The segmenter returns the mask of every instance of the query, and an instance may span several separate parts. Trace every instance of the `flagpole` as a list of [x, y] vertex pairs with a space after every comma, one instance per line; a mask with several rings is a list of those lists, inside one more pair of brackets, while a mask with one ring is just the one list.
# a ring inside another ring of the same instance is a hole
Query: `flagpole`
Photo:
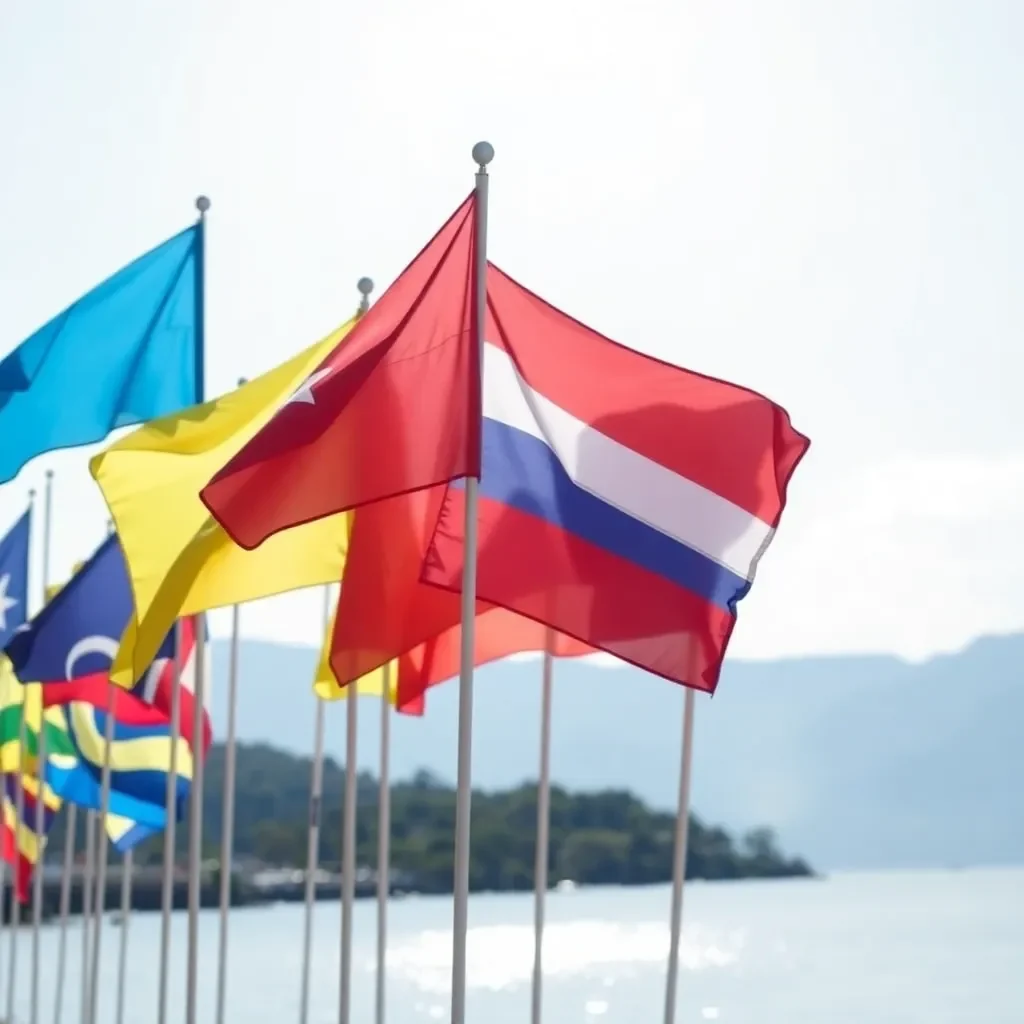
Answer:
[[[42, 688], [40, 683], [40, 722], [37, 740], [36, 773], [37, 789], [35, 821], [34, 825], [37, 849], [37, 863], [33, 880], [32, 937], [32, 967], [30, 1017], [31, 1024], [38, 1024], [41, 965], [40, 954], [40, 933], [42, 920], [43, 894], [46, 793], [46, 745], [45, 712], [42, 700]], [[54, 470], [48, 469], [45, 474], [44, 515], [44, 528], [42, 562], [42, 604], [46, 603], [46, 592], [49, 582], [49, 573], [52, 515], [53, 482]]]
[[[24, 816], [24, 775], [27, 738], [25, 704], [23, 699], [19, 728], [18, 762], [16, 773], [15, 806], [15, 818], [13, 834], [13, 852], [11, 896], [8, 927], [9, 943], [9, 955], [7, 979], [7, 998], [6, 1021], [14, 1022], [14, 1004], [17, 976], [17, 961], [18, 931], [21, 920], [21, 906], [17, 896], [18, 883], [20, 878], [21, 856], [19, 836]], [[33, 511], [36, 493], [35, 489], [29, 489], [29, 510]], [[37, 864], [32, 871], [40, 871], [42, 866]]]
[[106, 827], [109, 811], [111, 784], [111, 760], [114, 737], [114, 694], [111, 687], [108, 691], [104, 728], [104, 755], [101, 777], [100, 812], [96, 827], [97, 861], [94, 900], [95, 904], [91, 956], [91, 970], [89, 1000], [90, 1013], [85, 1024], [99, 1024], [98, 1008], [99, 975], [101, 956], [101, 943], [107, 884], [108, 846]]
[[239, 605], [234, 605], [232, 611], [232, 631], [229, 662], [228, 695], [228, 711], [222, 803], [222, 837], [220, 863], [220, 925], [218, 961], [217, 1005], [216, 1018], [217, 1024], [224, 1024], [226, 1008], [226, 999], [228, 932], [231, 892], [233, 856], [233, 836], [236, 777], [236, 729], [237, 683], [239, 667]]
[[90, 939], [90, 928], [94, 906], [95, 876], [95, 844], [97, 817], [96, 812], [90, 809], [86, 813], [85, 844], [85, 860], [82, 890], [82, 952], [81, 975], [81, 1006], [80, 1019], [83, 1024], [88, 1024], [89, 995]]
[[550, 811], [550, 744], [553, 667], [553, 639], [549, 630], [543, 659], [542, 678], [540, 751], [540, 762], [537, 795], [537, 813], [534, 894], [534, 955], [531, 1009], [531, 1024], [540, 1024], [542, 1017], [543, 957], [543, 938], [545, 923], [545, 904], [548, 882]]
[[[349, 1024], [351, 1009], [351, 980], [353, 913], [356, 867], [356, 811], [358, 774], [357, 755], [358, 688], [354, 683], [349, 690], [346, 705], [346, 754], [342, 835], [342, 873], [341, 886], [342, 908], [340, 957], [339, 1024]], [[369, 307], [369, 296], [373, 288], [372, 279], [363, 276], [357, 283], [361, 298], [357, 314], [362, 317]]]
[[65, 825], [66, 829], [59, 906], [59, 931], [56, 970], [54, 1023], [60, 1024], [62, 1018], [64, 985], [66, 969], [66, 953], [68, 924], [77, 827], [77, 804], [70, 803], [66, 805]]
[[[11, 906], [9, 924], [9, 948], [7, 1006], [7, 1021], [14, 1021], [14, 1004], [17, 978], [18, 942], [21, 919], [21, 905], [17, 895], [18, 884], [21, 872], [21, 851], [19, 837], [24, 816], [24, 768], [27, 733], [25, 723], [25, 712], [23, 703], [19, 729], [18, 770], [16, 776], [14, 838], [14, 854], [12, 876]], [[40, 866], [36, 865], [33, 871], [40, 871]]]
[[[114, 692], [111, 683], [108, 687], [104, 728], [104, 752], [101, 776], [100, 809], [95, 825], [96, 861], [93, 900], [93, 932], [90, 951], [91, 960], [88, 999], [88, 1013], [82, 1024], [98, 1024], [98, 995], [102, 929], [106, 903], [108, 848], [106, 827], [109, 810], [111, 783], [111, 763], [114, 734]], [[114, 533], [114, 523], [108, 520], [108, 534]]]
[[664, 1018], [665, 1024], [675, 1024], [677, 988], [685, 874], [688, 839], [695, 703], [695, 691], [687, 686], [685, 694], [680, 778], [677, 814], [674, 839], [673, 880], [670, 919], [670, 946], [667, 970]]
[[355, 834], [356, 828], [357, 776], [357, 720], [359, 697], [357, 684], [350, 684], [346, 705], [346, 753], [342, 839], [342, 913], [339, 1024], [350, 1024], [351, 998], [351, 978], [353, 915], [356, 866]]
[[129, 926], [131, 913], [133, 870], [133, 851], [129, 848], [123, 855], [122, 864], [120, 940], [116, 1020], [116, 1024], [124, 1024], [125, 995], [127, 976], [127, 958]]
[[385, 1024], [386, 991], [387, 912], [390, 887], [389, 869], [390, 849], [390, 784], [389, 779], [391, 703], [391, 663], [384, 666], [384, 692], [381, 704], [378, 816], [377, 899], [377, 946], [375, 1024]]
[[[222, 834], [220, 864], [220, 919], [216, 1022], [221, 1024], [225, 1021], [226, 1003], [228, 933], [232, 882], [236, 773], [236, 731], [237, 685], [239, 669], [239, 604], [232, 608], [232, 631], [229, 664], [228, 693], [228, 714], [222, 799]], [[245, 383], [245, 378], [239, 378], [239, 388]]]
[[[316, 698], [314, 737], [314, 751], [312, 763], [307, 848], [307, 864], [305, 878], [305, 894], [301, 995], [299, 1020], [300, 1024], [307, 1024], [309, 1013], [309, 998], [313, 917], [316, 886], [315, 880], [318, 869], [319, 859], [324, 749], [325, 710], [324, 700]], [[323, 623], [325, 636], [330, 622], [331, 586], [323, 587]]]
[[177, 813], [177, 756], [181, 730], [181, 689], [183, 634], [180, 618], [174, 625], [174, 664], [171, 693], [170, 724], [171, 743], [165, 795], [165, 816], [161, 919], [161, 940], [158, 991], [158, 1024], [166, 1024], [167, 1020], [171, 918], [173, 909], [176, 860], [175, 856]]
[[[206, 637], [204, 616], [195, 616], [195, 670], [193, 730], [193, 769], [189, 800], [189, 840], [188, 939], [186, 993], [186, 1024], [198, 1024], [198, 919], [201, 900], [202, 876], [202, 819], [204, 763], [205, 759], [203, 721], [206, 675], [205, 657]], [[205, 399], [203, 377], [205, 350], [205, 231], [206, 215], [211, 205], [208, 197], [201, 195], [195, 200], [200, 235], [195, 263], [196, 339], [196, 371], [199, 376], [198, 401]]]
[[206, 662], [206, 636], [205, 615], [195, 615], [195, 670], [193, 730], [193, 769], [189, 799], [188, 915], [188, 948], [186, 994], [186, 1024], [198, 1024], [198, 921], [201, 902], [202, 880], [202, 833], [203, 787], [205, 754], [204, 747], [204, 713]]
[[[465, 533], [461, 612], [461, 645], [458, 717], [458, 756], [453, 890], [453, 944], [451, 1024], [466, 1024], [466, 957], [467, 951], [472, 763], [473, 675], [475, 656], [478, 479], [469, 476], [465, 483]], [[478, 167], [475, 178], [476, 217], [474, 303], [474, 342], [477, 346], [478, 372], [482, 374], [483, 344], [486, 318], [487, 264], [486, 250], [487, 232], [488, 181], [487, 166], [494, 157], [494, 149], [488, 142], [479, 142], [473, 147], [472, 156]], [[474, 384], [478, 398], [483, 382], [479, 379]], [[479, 405], [475, 403], [471, 406], [479, 413]]]

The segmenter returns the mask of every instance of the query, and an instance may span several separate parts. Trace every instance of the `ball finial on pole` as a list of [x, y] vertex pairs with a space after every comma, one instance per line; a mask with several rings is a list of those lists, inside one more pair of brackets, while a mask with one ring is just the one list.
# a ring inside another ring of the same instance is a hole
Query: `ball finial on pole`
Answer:
[[205, 215], [210, 208], [211, 204], [211, 200], [206, 195], [199, 195], [195, 201], [195, 207], [201, 216]]
[[369, 307], [369, 296], [372, 292], [374, 287], [374, 283], [372, 279], [368, 277], [361, 277], [357, 283], [357, 289], [361, 296], [359, 307], [360, 313], [365, 313]]
[[484, 169], [493, 159], [495, 154], [493, 146], [489, 142], [481, 141], [474, 145], [472, 152], [472, 158], [477, 164], [479, 168]]

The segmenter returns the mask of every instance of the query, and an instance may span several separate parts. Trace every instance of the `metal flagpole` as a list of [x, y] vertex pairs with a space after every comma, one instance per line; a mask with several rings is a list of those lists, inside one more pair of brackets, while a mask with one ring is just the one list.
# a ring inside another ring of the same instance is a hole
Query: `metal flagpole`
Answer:
[[[358, 688], [352, 683], [346, 703], [346, 754], [342, 838], [342, 909], [340, 963], [340, 987], [339, 1024], [349, 1024], [351, 1007], [351, 974], [354, 894], [356, 869], [356, 842], [355, 838], [358, 771], [357, 752]], [[361, 317], [367, 310], [374, 282], [365, 276], [356, 283], [361, 296], [358, 312]]]
[[[308, 1022], [313, 913], [315, 897], [315, 880], [318, 869], [321, 819], [324, 746], [325, 708], [323, 700], [316, 698], [316, 712], [314, 732], [314, 750], [311, 774], [307, 860], [305, 884], [304, 931], [303, 942], [302, 981], [299, 1022], [304, 1024]], [[325, 635], [330, 622], [331, 586], [324, 586], [323, 622]]]
[[226, 739], [222, 805], [222, 836], [220, 866], [220, 926], [218, 960], [218, 974], [216, 1024], [224, 1024], [226, 1008], [228, 932], [231, 892], [233, 857], [233, 838], [236, 764], [236, 725], [237, 683], [239, 667], [239, 605], [234, 605], [232, 612], [232, 634], [230, 650], [228, 687], [228, 718]]
[[[46, 745], [45, 712], [42, 699], [42, 684], [37, 687], [40, 695], [40, 722], [37, 739], [36, 770], [37, 789], [34, 827], [37, 847], [37, 862], [34, 874], [32, 920], [32, 953], [30, 1018], [31, 1024], [38, 1024], [41, 967], [40, 952], [40, 935], [43, 905], [44, 849], [46, 833], [45, 820], [46, 798]], [[49, 583], [49, 570], [52, 520], [53, 470], [46, 470], [45, 477], [43, 556], [42, 561], [42, 583], [43, 605], [46, 600], [46, 590]], [[29, 694], [26, 687], [25, 698]]]
[[686, 688], [685, 694], [679, 794], [674, 841], [673, 880], [670, 921], [670, 945], [666, 981], [664, 1024], [675, 1024], [677, 987], [685, 873], [688, 838], [695, 704], [695, 691], [691, 688]]
[[[21, 868], [21, 846], [19, 838], [24, 817], [24, 773], [26, 757], [27, 735], [23, 703], [19, 729], [18, 768], [15, 778], [15, 798], [14, 857], [13, 862], [11, 904], [9, 927], [9, 942], [7, 1020], [13, 1021], [15, 995], [17, 979], [18, 940], [21, 921], [21, 904], [16, 895]], [[34, 871], [41, 871], [41, 864], [36, 864]]]
[[90, 1012], [85, 1024], [98, 1024], [98, 997], [102, 931], [107, 885], [108, 849], [106, 826], [109, 809], [111, 782], [111, 760], [114, 737], [114, 694], [111, 688], [107, 699], [104, 734], [104, 755], [101, 776], [100, 811], [96, 827], [97, 862], [94, 898], [95, 902], [91, 956], [89, 1003]]
[[66, 808], [65, 823], [66, 829], [59, 906], [59, 932], [57, 956], [55, 970], [55, 1002], [54, 1023], [60, 1024], [62, 1018], [64, 981], [65, 982], [67, 934], [75, 850], [77, 825], [77, 806], [71, 802]]
[[175, 854], [177, 814], [177, 755], [181, 730], [180, 726], [183, 631], [181, 621], [175, 622], [174, 657], [170, 714], [170, 727], [171, 743], [166, 785], [165, 805], [164, 854], [163, 860], [161, 937], [158, 994], [158, 1024], [166, 1024], [167, 1019], [171, 918], [173, 907], [176, 859]]
[[[43, 883], [45, 871], [44, 845], [46, 836], [45, 819], [46, 795], [46, 759], [45, 712], [42, 706], [42, 684], [32, 687], [40, 692], [41, 717], [37, 740], [37, 750], [34, 773], [37, 785], [34, 829], [36, 838], [37, 858], [33, 879], [31, 980], [30, 1024], [38, 1024], [41, 967], [40, 950], [40, 932], [42, 920], [43, 894]], [[28, 696], [28, 687], [24, 697]]]
[[204, 761], [204, 708], [206, 677], [206, 635], [205, 616], [198, 614], [195, 618], [195, 671], [193, 733], [193, 769], [189, 800], [188, 915], [188, 948], [186, 994], [186, 1024], [198, 1024], [198, 920], [201, 901], [202, 881], [202, 824]]
[[381, 705], [379, 784], [378, 805], [377, 909], [377, 955], [376, 978], [375, 1024], [385, 1024], [386, 995], [387, 912], [390, 886], [389, 871], [390, 847], [390, 787], [389, 776], [391, 703], [391, 664], [384, 666], [384, 693]]
[[[96, 869], [93, 896], [92, 922], [93, 930], [90, 952], [89, 987], [87, 1003], [88, 1012], [82, 1024], [98, 1024], [98, 999], [102, 928], [106, 902], [108, 856], [107, 823], [110, 802], [112, 749], [114, 738], [114, 692], [111, 687], [108, 691], [104, 729], [104, 753], [101, 774], [100, 809], [95, 825]], [[113, 523], [108, 521], [108, 534], [114, 531]], [[85, 921], [83, 927], [89, 927]]]
[[550, 818], [550, 737], [553, 665], [552, 638], [550, 632], [543, 660], [542, 681], [540, 752], [540, 763], [537, 796], [537, 813], [534, 894], [534, 955], [531, 1010], [531, 1024], [540, 1024], [542, 1016], [543, 957], [543, 937], [545, 922], [545, 902], [548, 885], [549, 836]]
[[[202, 877], [202, 819], [204, 763], [203, 722], [206, 678], [205, 650], [206, 646], [205, 617], [198, 614], [195, 618], [195, 671], [193, 733], [193, 769], [189, 801], [189, 842], [188, 935], [186, 997], [186, 1024], [198, 1024], [198, 921], [201, 899]], [[195, 203], [199, 216], [200, 241], [195, 262], [195, 279], [197, 372], [202, 373], [205, 348], [205, 219], [211, 204], [207, 197], [200, 195]], [[200, 385], [198, 398], [203, 399], [203, 389]]]
[[351, 996], [351, 974], [354, 894], [356, 869], [356, 852], [355, 845], [357, 789], [357, 717], [359, 697], [356, 683], [350, 684], [346, 704], [346, 749], [342, 841], [342, 911], [339, 1024], [350, 1024]]
[[95, 875], [95, 847], [97, 827], [97, 816], [95, 811], [89, 809], [86, 814], [85, 841], [85, 860], [82, 889], [82, 952], [81, 975], [81, 1006], [80, 1019], [83, 1024], [88, 1023], [90, 966], [91, 960], [90, 926], [94, 907]]
[[120, 940], [116, 1020], [116, 1024], [124, 1024], [125, 994], [127, 978], [127, 957], [132, 895], [133, 869], [133, 852], [129, 848], [124, 854], [122, 861]]
[[[6, 1021], [13, 1021], [17, 974], [18, 932], [21, 921], [21, 907], [17, 896], [18, 882], [21, 871], [21, 851], [19, 838], [24, 816], [24, 779], [27, 739], [25, 705], [23, 701], [19, 727], [18, 761], [15, 773], [15, 818], [13, 836], [12, 880], [8, 929], [9, 939], [9, 952], [7, 982], [7, 998]], [[36, 490], [29, 489], [29, 510], [34, 508]], [[42, 871], [41, 862], [33, 870]]]
[[[228, 691], [228, 714], [222, 799], [222, 834], [220, 864], [220, 919], [216, 1022], [221, 1024], [225, 1021], [226, 1003], [228, 932], [232, 882], [233, 852], [233, 838], [235, 811], [236, 763], [236, 729], [237, 685], [239, 669], [239, 605], [234, 605], [232, 612], [232, 629], [229, 664]], [[239, 388], [245, 383], [245, 378], [239, 378]]]
[[[465, 483], [465, 533], [461, 612], [461, 643], [458, 726], [458, 753], [453, 891], [453, 944], [451, 1024], [466, 1024], [466, 955], [467, 951], [472, 759], [473, 678], [475, 650], [478, 479], [469, 476]], [[482, 372], [483, 344], [486, 319], [488, 166], [494, 155], [493, 148], [488, 142], [479, 142], [473, 147], [472, 156], [478, 167], [475, 179], [476, 218], [474, 302], [474, 341], [478, 348], [478, 368]]]

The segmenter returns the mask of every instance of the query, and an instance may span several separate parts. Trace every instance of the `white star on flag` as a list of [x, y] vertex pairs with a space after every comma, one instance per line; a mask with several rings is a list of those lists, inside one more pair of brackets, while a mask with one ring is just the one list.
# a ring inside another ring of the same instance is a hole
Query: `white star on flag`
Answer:
[[325, 367], [316, 371], [285, 401], [284, 405], [292, 404], [297, 402], [311, 405], [315, 405], [315, 397], [312, 390], [315, 385], [332, 373], [332, 367]]
[[7, 628], [6, 615], [8, 611], [19, 603], [17, 599], [7, 596], [7, 590], [10, 580], [10, 574], [5, 574], [0, 579], [0, 630], [5, 631]]

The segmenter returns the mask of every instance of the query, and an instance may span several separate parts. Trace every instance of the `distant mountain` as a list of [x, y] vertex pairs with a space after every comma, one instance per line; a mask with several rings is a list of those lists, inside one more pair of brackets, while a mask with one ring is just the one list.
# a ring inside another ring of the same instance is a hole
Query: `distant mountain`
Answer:
[[[1024, 634], [981, 639], [963, 651], [915, 665], [885, 656], [803, 658], [770, 662], [729, 662], [716, 698], [698, 700], [692, 808], [703, 819], [739, 831], [764, 823], [776, 829], [784, 849], [796, 851], [822, 869], [968, 865], [1024, 861]], [[678, 783], [682, 690], [626, 667], [606, 668], [570, 661], [557, 663], [553, 704], [552, 777], [570, 788], [624, 787], [659, 808], [674, 808]], [[512, 661], [482, 669], [475, 691], [474, 783], [492, 790], [537, 777], [540, 661]], [[304, 647], [245, 640], [242, 644], [238, 727], [241, 740], [266, 740], [293, 752], [308, 753], [312, 748], [314, 703], [309, 687], [316, 652]], [[455, 777], [457, 683], [431, 691], [424, 720], [396, 717], [392, 734], [392, 776], [407, 779], [421, 767], [448, 781]], [[376, 773], [379, 755], [379, 703], [365, 698], [359, 705], [359, 765]], [[226, 702], [227, 643], [214, 641], [214, 728], [223, 737]], [[329, 708], [327, 750], [337, 761], [344, 759], [344, 704]]]

